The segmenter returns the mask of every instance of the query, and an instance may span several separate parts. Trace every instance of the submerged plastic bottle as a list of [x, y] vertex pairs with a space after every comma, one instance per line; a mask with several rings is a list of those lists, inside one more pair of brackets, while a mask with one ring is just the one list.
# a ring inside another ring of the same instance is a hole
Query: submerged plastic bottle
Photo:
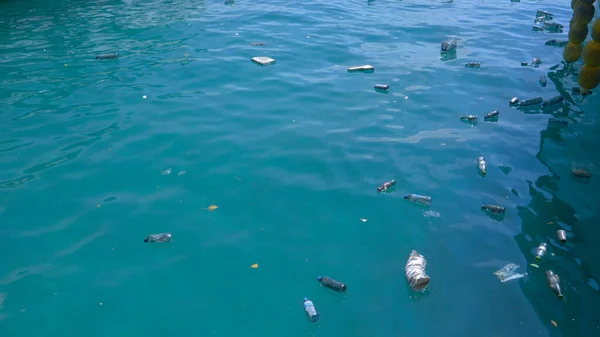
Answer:
[[552, 271], [547, 269], [546, 274], [547, 278], [549, 287], [557, 294], [558, 298], [562, 298], [564, 297], [560, 286], [560, 278]]
[[405, 274], [410, 286], [414, 290], [418, 291], [423, 290], [427, 287], [430, 282], [430, 277], [426, 273], [425, 269], [426, 269], [427, 262], [424, 256], [423, 256], [416, 251], [412, 250], [407, 261], [405, 268]]
[[535, 255], [536, 260], [541, 260], [542, 257], [546, 254], [547, 250], [547, 245], [544, 241], [544, 243], [542, 243], [536, 248]]
[[539, 79], [540, 84], [542, 87], [546, 87], [547, 83], [547, 77], [545, 75], [541, 75], [543, 76], [540, 76], [540, 81]]
[[486, 175], [487, 171], [487, 165], [485, 160], [483, 156], [479, 156], [477, 160], [478, 168], [479, 172], [483, 175]]
[[492, 213], [499, 214], [504, 214], [505, 212], [505, 208], [501, 206], [495, 205], [485, 205], [485, 204], [481, 206], [482, 211], [483, 210], [488, 211]]
[[406, 195], [405, 194], [404, 199], [410, 200], [409, 201], [425, 205], [431, 205], [431, 197], [417, 194], [416, 194], [411, 193]]
[[395, 179], [392, 179], [391, 181], [383, 183], [380, 187], [377, 188], [378, 192], [381, 192], [386, 191], [393, 187], [396, 183]]
[[519, 101], [518, 97], [514, 97], [510, 100], [509, 104], [512, 106], [516, 105], [520, 102]]
[[303, 298], [303, 303], [304, 309], [308, 317], [311, 322], [316, 322], [319, 320], [320, 316], [314, 305], [312, 301], [311, 301], [307, 298]]
[[326, 276], [318, 276], [317, 280], [324, 286], [328, 288], [341, 293], [345, 293], [347, 289], [346, 285], [336, 280], [330, 278]]
[[158, 234], [149, 234], [144, 240], [144, 242], [148, 243], [152, 243], [156, 242], [160, 243], [167, 242], [171, 242], [172, 238], [172, 234], [170, 233], [160, 233]]

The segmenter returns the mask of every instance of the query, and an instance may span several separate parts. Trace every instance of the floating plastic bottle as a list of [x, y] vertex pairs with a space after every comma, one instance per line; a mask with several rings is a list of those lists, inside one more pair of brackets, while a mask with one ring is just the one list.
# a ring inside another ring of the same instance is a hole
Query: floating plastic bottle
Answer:
[[544, 29], [543, 27], [535, 25], [532, 26], [532, 31], [543, 31]]
[[392, 179], [391, 181], [383, 183], [380, 187], [377, 188], [378, 192], [383, 192], [388, 190], [395, 186], [396, 182], [395, 179]]
[[407, 262], [405, 268], [405, 273], [409, 284], [413, 290], [417, 291], [424, 290], [428, 285], [430, 281], [430, 277], [426, 273], [425, 271], [427, 263], [426, 259], [416, 251], [412, 250], [410, 254]]
[[509, 104], [512, 106], [516, 105], [520, 102], [519, 101], [518, 97], [514, 97], [510, 100]]
[[564, 97], [562, 95], [558, 95], [542, 102], [542, 106], [544, 107], [546, 106], [550, 106], [561, 103], [564, 101]]
[[477, 163], [479, 172], [483, 175], [486, 175], [487, 171], [487, 165], [485, 160], [483, 156], [479, 156], [477, 159]]
[[536, 15], [536, 17], [545, 17], [546, 20], [552, 20], [553, 18], [553, 14], [547, 11], [541, 10], [537, 10]]
[[316, 322], [319, 320], [320, 316], [312, 301], [311, 301], [307, 298], [303, 298], [303, 303], [304, 309], [307, 315], [309, 320], [312, 322]]
[[542, 64], [542, 59], [538, 58], [533, 58], [531, 64], [531, 66], [540, 66], [538, 65]]
[[465, 67], [470, 68], [480, 68], [480, 62], [469, 62], [465, 64]]
[[540, 84], [542, 87], [546, 87], [547, 83], [547, 79], [545, 75], [542, 75], [539, 80]]
[[324, 286], [328, 288], [341, 293], [345, 293], [347, 289], [346, 285], [336, 280], [330, 278], [326, 276], [318, 276], [318, 281]]
[[450, 40], [442, 42], [441, 47], [441, 52], [443, 53], [447, 53], [455, 50], [457, 46], [457, 40], [455, 39], [450, 39]]
[[547, 31], [555, 33], [559, 33], [563, 31], [563, 25], [555, 22], [547, 21], [543, 23], [545, 24], [544, 25], [543, 28]]
[[565, 243], [567, 242], [567, 235], [566, 231], [561, 229], [556, 232], [557, 233], [557, 237], [560, 242]]
[[153, 243], [155, 242], [160, 243], [171, 242], [172, 240], [172, 234], [170, 233], [161, 233], [157, 234], [149, 234], [144, 240], [144, 242], [149, 243]]
[[547, 245], [546, 243], [542, 243], [536, 248], [535, 255], [536, 260], [541, 260], [542, 257], [546, 254], [547, 250]]
[[566, 40], [562, 40], [553, 39], [546, 41], [545, 44], [547, 46], [559, 47], [564, 48], [567, 44], [570, 41]]
[[490, 112], [485, 115], [484, 116], [484, 120], [490, 120], [497, 119], [499, 115], [499, 111], [497, 110], [493, 110], [495, 111]]
[[543, 102], [543, 98], [541, 97], [538, 97], [530, 99], [526, 100], [523, 100], [519, 101], [518, 105], [519, 107], [530, 106], [540, 104]]
[[431, 197], [417, 194], [410, 193], [410, 194], [404, 196], [404, 199], [406, 199], [412, 202], [413, 202], [425, 205], [431, 205]]
[[505, 212], [505, 208], [501, 206], [495, 205], [491, 205], [485, 204], [481, 206], [481, 208], [482, 210], [490, 212], [496, 214], [504, 214]]
[[103, 60], [108, 59], [116, 59], [120, 56], [118, 54], [114, 53], [110, 54], [100, 54], [95, 57], [95, 59]]
[[547, 269], [546, 274], [547, 278], [549, 287], [555, 292], [559, 299], [564, 297], [560, 286], [560, 278], [552, 271]]
[[464, 115], [460, 117], [460, 120], [466, 122], [472, 123], [476, 123], [478, 119], [478, 117], [474, 115]]
[[390, 89], [389, 85], [385, 84], [376, 84], [375, 87], [376, 90], [381, 90], [386, 91]]

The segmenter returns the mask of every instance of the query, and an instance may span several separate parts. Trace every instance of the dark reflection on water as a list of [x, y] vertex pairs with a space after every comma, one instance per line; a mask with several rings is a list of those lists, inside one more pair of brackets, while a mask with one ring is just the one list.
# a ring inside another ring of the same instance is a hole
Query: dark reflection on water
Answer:
[[[518, 207], [519, 215], [522, 221], [522, 232], [514, 238], [528, 261], [529, 281], [521, 283], [523, 291], [550, 332], [550, 336], [598, 336], [600, 332], [600, 319], [598, 312], [600, 301], [597, 285], [600, 269], [600, 227], [598, 227], [598, 208], [581, 205], [574, 201], [578, 194], [589, 192], [569, 175], [569, 170], [565, 169], [575, 158], [573, 149], [579, 149], [586, 141], [568, 126], [551, 124], [540, 132], [540, 148], [536, 158], [549, 169], [549, 174], [538, 177], [535, 182], [529, 181], [529, 194], [531, 199], [528, 205]], [[558, 91], [565, 96], [565, 104], [550, 112], [556, 116], [569, 117], [580, 121], [581, 107], [571, 105], [578, 99], [570, 94], [571, 88], [564, 84], [566, 73], [563, 69], [547, 76], [556, 83]], [[553, 270], [561, 279], [561, 284], [565, 298], [559, 300], [548, 285], [545, 274], [545, 270]], [[542, 242], [548, 243], [548, 254], [540, 261], [535, 260], [533, 250]], [[556, 230], [564, 229], [567, 233], [568, 241], [564, 244], [557, 239]], [[586, 112], [595, 110], [588, 104], [583, 106]], [[598, 144], [597, 139], [591, 135], [593, 143]], [[598, 198], [598, 195], [590, 195], [586, 198]], [[552, 321], [557, 322], [557, 327], [553, 326]], [[589, 158], [592, 162], [597, 158]], [[530, 264], [538, 264], [538, 268]]]

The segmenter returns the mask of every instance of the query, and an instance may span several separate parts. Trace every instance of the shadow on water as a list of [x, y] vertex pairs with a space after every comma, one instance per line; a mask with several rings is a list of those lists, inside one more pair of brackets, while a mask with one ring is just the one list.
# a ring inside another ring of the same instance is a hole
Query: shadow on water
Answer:
[[[597, 188], [592, 188], [594, 176], [588, 180], [577, 180], [570, 172], [571, 163], [584, 156], [588, 162], [598, 162], [596, 151], [586, 151], [586, 143], [593, 150], [592, 144], [598, 144], [597, 130], [582, 130], [583, 124], [571, 124], [567, 126], [550, 125], [540, 132], [540, 145], [537, 159], [548, 168], [549, 174], [538, 177], [535, 181], [528, 181], [530, 200], [529, 205], [517, 207], [522, 223], [522, 232], [514, 238], [528, 262], [529, 281], [522, 283], [522, 289], [543, 323], [547, 326], [551, 336], [597, 336], [600, 332], [600, 317], [598, 313], [600, 298], [598, 283], [600, 276], [600, 248], [600, 232], [597, 200], [599, 195]], [[580, 113], [582, 107], [587, 113], [597, 110], [591, 106], [597, 106], [598, 98], [579, 107], [570, 105], [575, 101], [570, 94], [571, 90], [561, 83], [559, 77], [550, 75], [551, 80], [556, 83], [559, 91], [566, 98], [564, 107], [555, 112], [556, 115], [566, 116]], [[552, 270], [560, 277], [565, 299], [558, 299], [548, 285], [545, 274], [546, 270]], [[548, 243], [548, 254], [540, 261], [536, 261], [532, 251], [542, 242]], [[567, 232], [568, 241], [563, 244], [558, 240], [556, 232], [561, 229]], [[588, 115], [588, 120], [597, 117]], [[530, 264], [539, 265], [538, 269]]]

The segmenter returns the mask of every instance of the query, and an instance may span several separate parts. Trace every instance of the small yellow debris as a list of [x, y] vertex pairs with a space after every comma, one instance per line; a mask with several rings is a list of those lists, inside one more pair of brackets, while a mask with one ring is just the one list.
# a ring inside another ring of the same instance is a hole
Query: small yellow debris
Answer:
[[218, 208], [218, 206], [214, 205], [210, 205], [207, 209], [210, 211], [212, 211]]
[[254, 264], [250, 266], [252, 267], [251, 268], [255, 269], [259, 267], [259, 265], [258, 264]]
[[534, 263], [530, 264], [532, 267], [538, 268], [540, 267], [536, 264], [532, 264]]
[[551, 320], [551, 323], [556, 327], [557, 327], [557, 323], [553, 320]]

